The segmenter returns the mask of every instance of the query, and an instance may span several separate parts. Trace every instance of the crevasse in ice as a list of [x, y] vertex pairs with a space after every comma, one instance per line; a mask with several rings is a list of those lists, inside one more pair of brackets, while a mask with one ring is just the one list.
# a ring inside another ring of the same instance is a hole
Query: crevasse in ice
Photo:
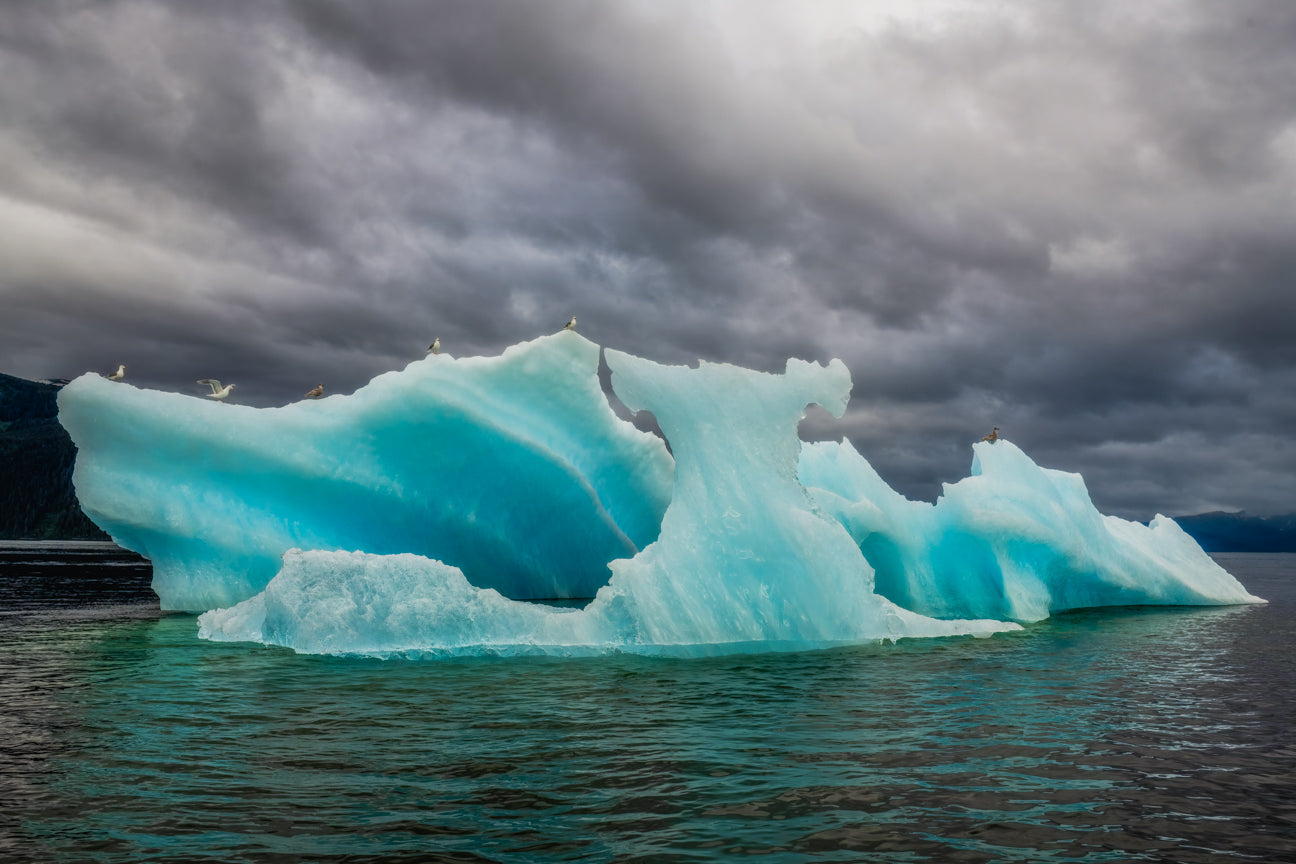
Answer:
[[[841, 414], [851, 387], [846, 367], [791, 361], [780, 376], [719, 364], [671, 368], [609, 349], [613, 389], [630, 408], [652, 410], [675, 454], [613, 414], [597, 383], [598, 347], [571, 332], [512, 347], [497, 358], [431, 357], [374, 380], [355, 394], [268, 410], [216, 405], [83, 376], [62, 391], [59, 413], [81, 451], [74, 480], [85, 511], [120, 543], [154, 559], [156, 587], [165, 607], [201, 611], [200, 634], [210, 639], [259, 641], [321, 653], [400, 654], [641, 652], [688, 654], [805, 648], [906, 637], [996, 633], [1061, 609], [1105, 604], [1258, 602], [1169, 521], [1159, 517], [1150, 527], [1102, 516], [1092, 506], [1079, 476], [1041, 469], [1009, 442], [976, 445], [972, 476], [948, 487], [937, 505], [908, 501], [890, 489], [848, 443], [801, 445], [795, 428], [809, 402]], [[583, 610], [535, 604], [525, 598], [591, 596]]]

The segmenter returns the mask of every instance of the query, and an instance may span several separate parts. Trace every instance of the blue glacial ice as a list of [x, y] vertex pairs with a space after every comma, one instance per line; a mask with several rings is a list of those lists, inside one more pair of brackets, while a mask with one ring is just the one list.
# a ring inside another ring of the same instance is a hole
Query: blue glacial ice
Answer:
[[[599, 347], [566, 331], [510, 348], [497, 358], [430, 357], [375, 379], [355, 394], [267, 410], [221, 405], [82, 376], [60, 394], [60, 417], [80, 450], [74, 480], [86, 513], [121, 544], [154, 560], [154, 585], [165, 608], [200, 611], [199, 634], [213, 640], [264, 642], [312, 653], [415, 655], [630, 652], [683, 655], [810, 648], [921, 636], [990, 635], [1068, 608], [1120, 604], [1221, 604], [1259, 602], [1166, 518], [1145, 526], [1098, 514], [1079, 476], [1040, 468], [1008, 441], [976, 445], [972, 476], [949, 486], [937, 504], [909, 501], [890, 489], [848, 442], [801, 444], [796, 427], [809, 403], [841, 416], [851, 390], [850, 374], [839, 360], [824, 366], [791, 360], [780, 376], [719, 364], [672, 368], [608, 349], [614, 393], [633, 410], [651, 410], [672, 448], [614, 415], [598, 383]], [[562, 608], [530, 599], [592, 596], [585, 608]]]
[[1171, 519], [1159, 514], [1147, 525], [1101, 514], [1092, 503], [1081, 475], [1040, 467], [1008, 440], [975, 443], [970, 477], [946, 486], [935, 504], [908, 500], [890, 488], [848, 441], [805, 444], [797, 472], [817, 505], [846, 527], [874, 569], [876, 590], [906, 608], [935, 617], [985, 617], [1032, 622], [1069, 609], [1124, 605], [1207, 605], [1258, 602]]
[[262, 409], [146, 390], [84, 374], [59, 393], [59, 417], [79, 449], [73, 481], [84, 512], [120, 544], [153, 560], [155, 589], [164, 609], [199, 611], [229, 606], [260, 592], [281, 567], [283, 554], [290, 548], [363, 550], [378, 554], [416, 553], [460, 567], [478, 584], [517, 598], [591, 597], [607, 580], [607, 561], [633, 554], [655, 539], [670, 496], [672, 460], [661, 440], [615, 417], [598, 382], [599, 347], [574, 334], [513, 346], [500, 357], [457, 359], [443, 353], [415, 361], [402, 371], [382, 374], [356, 393]]

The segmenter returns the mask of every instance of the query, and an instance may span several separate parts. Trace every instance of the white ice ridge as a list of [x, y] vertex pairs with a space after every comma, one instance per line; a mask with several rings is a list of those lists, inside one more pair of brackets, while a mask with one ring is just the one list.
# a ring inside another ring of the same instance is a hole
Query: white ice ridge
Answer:
[[[780, 376], [719, 364], [672, 368], [608, 349], [613, 389], [631, 409], [652, 411], [674, 452], [613, 414], [598, 384], [598, 347], [571, 331], [512, 347], [496, 358], [429, 357], [376, 379], [356, 393], [266, 410], [216, 404], [83, 376], [61, 391], [59, 413], [80, 451], [74, 482], [85, 510], [119, 542], [154, 559], [156, 588], [165, 608], [201, 611], [200, 634], [209, 639], [278, 643], [303, 652], [396, 655], [629, 652], [691, 654], [800, 649], [918, 636], [989, 635], [1067, 608], [1112, 604], [1221, 604], [1259, 602], [1166, 518], [1145, 526], [1098, 514], [1078, 476], [1039, 468], [1009, 442], [976, 445], [972, 477], [949, 486], [937, 505], [908, 501], [890, 489], [848, 443], [802, 445], [795, 430], [809, 402], [841, 415], [852, 384], [846, 367], [791, 361]], [[591, 596], [583, 610], [540, 605], [526, 598]]]

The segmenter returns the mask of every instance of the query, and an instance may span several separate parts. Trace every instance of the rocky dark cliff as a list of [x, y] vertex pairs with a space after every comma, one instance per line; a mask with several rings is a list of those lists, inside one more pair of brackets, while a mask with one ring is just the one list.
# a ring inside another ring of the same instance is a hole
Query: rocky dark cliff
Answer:
[[61, 384], [57, 382], [38, 382], [0, 374], [0, 539], [107, 539], [105, 535], [85, 517], [75, 497], [71, 477], [77, 449], [58, 421], [56, 397]]

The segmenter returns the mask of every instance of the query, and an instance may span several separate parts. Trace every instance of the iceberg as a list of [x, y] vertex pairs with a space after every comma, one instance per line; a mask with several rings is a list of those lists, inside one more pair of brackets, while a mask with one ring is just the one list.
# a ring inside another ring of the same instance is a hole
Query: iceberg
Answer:
[[378, 654], [419, 653], [580, 653], [610, 650], [655, 654], [686, 654], [811, 648], [914, 636], [989, 635], [1018, 625], [993, 620], [939, 620], [904, 610], [873, 592], [870, 566], [842, 524], [817, 511], [795, 476], [800, 445], [796, 429], [809, 400], [840, 414], [845, 408], [851, 378], [839, 360], [825, 367], [791, 359], [784, 375], [769, 375], [726, 365], [702, 364], [697, 368], [663, 366], [619, 352], [607, 351], [613, 390], [631, 410], [652, 410], [674, 451], [674, 491], [656, 540], [634, 556], [610, 561], [611, 578], [583, 610], [558, 609], [506, 598], [496, 591], [473, 586], [459, 570], [419, 557], [292, 551], [262, 596], [200, 616], [200, 634], [208, 639], [270, 642], [312, 652]]
[[438, 353], [376, 378], [356, 393], [262, 409], [145, 390], [87, 373], [59, 393], [59, 418], [79, 449], [73, 480], [82, 509], [116, 541], [153, 561], [155, 590], [164, 609], [197, 612], [235, 604], [260, 592], [281, 567], [283, 553], [294, 548], [421, 554], [461, 568], [475, 583], [515, 598], [591, 597], [607, 580], [607, 561], [632, 554], [655, 539], [671, 493], [672, 459], [661, 440], [616, 417], [598, 383], [599, 347], [574, 333], [510, 347], [499, 357], [458, 359]]
[[1127, 605], [1212, 605], [1262, 602], [1248, 592], [1171, 519], [1159, 514], [1147, 525], [1098, 513], [1080, 475], [1040, 467], [1015, 445], [1004, 439], [975, 443], [970, 476], [945, 487], [935, 504], [908, 500], [888, 486], [848, 441], [809, 443], [803, 448], [798, 470], [815, 503], [846, 527], [875, 571], [877, 591], [905, 608], [936, 617], [988, 617], [1030, 622], [1070, 609]]
[[[629, 653], [687, 655], [805, 649], [914, 637], [989, 636], [1065, 609], [1112, 604], [1226, 604], [1259, 602], [1164, 516], [1145, 526], [1097, 513], [1079, 476], [1041, 468], [1009, 441], [974, 445], [972, 476], [948, 486], [935, 504], [907, 500], [887, 486], [849, 442], [802, 443], [796, 429], [810, 403], [842, 416], [852, 387], [846, 366], [789, 360], [781, 375], [723, 364], [667, 366], [610, 349], [603, 351], [615, 395], [632, 411], [651, 411], [670, 446], [616, 415], [598, 381], [600, 346], [569, 330], [512, 347], [493, 359], [433, 355], [375, 379], [354, 394], [268, 409], [214, 404], [83, 375], [60, 392], [60, 418], [80, 450], [73, 480], [85, 512], [120, 544], [154, 560], [154, 586], [165, 608], [197, 612], [202, 638], [282, 645], [301, 652], [382, 656]], [[535, 601], [571, 598], [566, 606]]]

